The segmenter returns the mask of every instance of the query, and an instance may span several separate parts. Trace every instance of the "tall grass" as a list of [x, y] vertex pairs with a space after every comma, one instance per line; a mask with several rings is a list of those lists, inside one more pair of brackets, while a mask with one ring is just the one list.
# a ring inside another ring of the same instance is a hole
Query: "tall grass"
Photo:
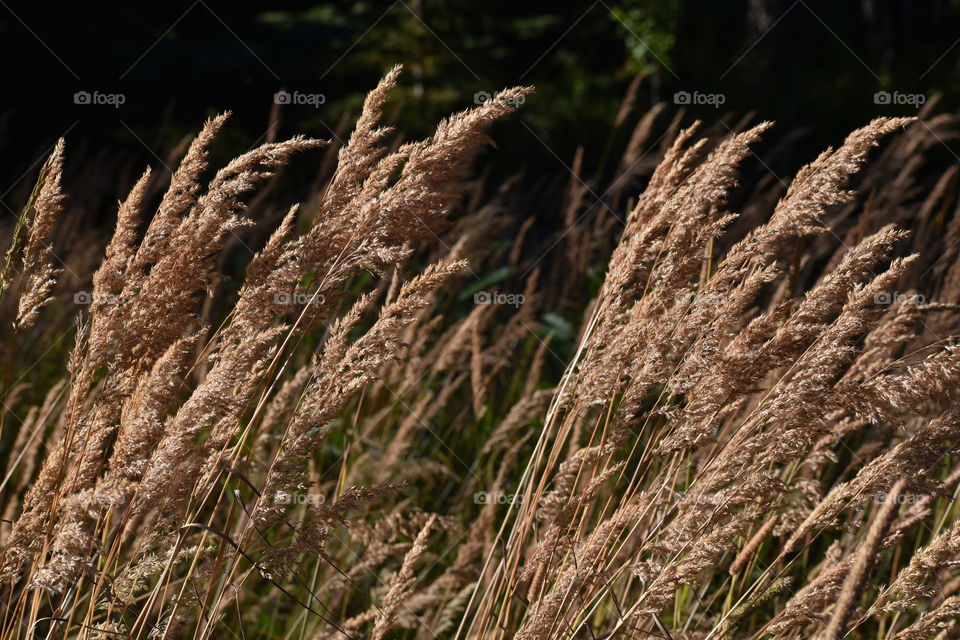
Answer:
[[[583, 177], [581, 155], [561, 203], [563, 230], [554, 237], [534, 238], [535, 224], [509, 214], [524, 203], [510, 184], [493, 191], [480, 182], [460, 185], [490, 123], [510, 113], [528, 89], [513, 89], [441, 123], [428, 140], [399, 144], [380, 116], [400, 69], [395, 69], [370, 93], [348, 142], [324, 151], [332, 169], [301, 205], [268, 205], [251, 196], [296, 154], [313, 154], [326, 143], [301, 137], [260, 145], [208, 176], [208, 150], [228, 118], [208, 120], [167, 181], [146, 171], [118, 208], [116, 228], [85, 290], [57, 278], [84, 268], [77, 248], [56, 241], [56, 226], [71, 208], [60, 187], [67, 148], [57, 144], [11, 237], [3, 278], [2, 595], [0, 637], [291, 638], [956, 638], [960, 598], [960, 526], [957, 519], [960, 359], [956, 346], [960, 277], [956, 166], [941, 173], [921, 162], [958, 128], [954, 116], [875, 120], [801, 169], [788, 185], [769, 178], [738, 182], [770, 123], [720, 132], [670, 123], [654, 164], [642, 152], [662, 107], [640, 118], [604, 187]], [[278, 221], [238, 277], [222, 258], [238, 239], [252, 240], [256, 206]]]

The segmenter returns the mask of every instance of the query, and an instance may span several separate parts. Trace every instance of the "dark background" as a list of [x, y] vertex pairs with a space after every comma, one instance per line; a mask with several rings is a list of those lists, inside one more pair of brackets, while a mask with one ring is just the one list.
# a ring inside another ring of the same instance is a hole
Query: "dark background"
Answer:
[[[397, 61], [408, 68], [394, 102], [400, 130], [408, 137], [428, 136], [439, 116], [474, 105], [474, 94], [523, 83], [537, 86], [518, 115], [495, 130], [499, 151], [482, 159], [495, 174], [510, 175], [522, 169], [530, 181], [564, 173], [579, 145], [586, 145], [585, 172], [595, 170], [610, 138], [611, 125], [631, 79], [643, 74], [634, 120], [656, 101], [671, 102], [665, 119], [671, 118], [675, 91], [724, 95], [724, 105], [690, 107], [684, 120], [730, 118], [732, 123], [748, 113], [777, 122], [777, 135], [804, 130], [772, 169], [787, 173], [874, 116], [917, 113], [915, 106], [875, 104], [876, 91], [943, 95], [940, 109], [955, 110], [960, 84], [960, 2], [953, 0], [795, 0], [688, 1], [609, 0], [577, 2], [438, 0], [383, 2], [283, 2], [241, 4], [209, 0], [137, 3], [106, 0], [95, 3], [0, 3], [0, 50], [7, 87], [0, 113], [0, 201], [16, 210], [35, 176], [38, 161], [62, 134], [68, 142], [68, 191], [90, 161], [107, 169], [103, 184], [77, 185], [101, 193], [106, 203], [122, 196], [145, 164], [160, 165], [176, 145], [208, 116], [228, 108], [235, 113], [218, 146], [224, 157], [260, 142], [267, 132], [274, 95], [279, 89], [324, 94], [324, 104], [280, 107], [278, 137], [301, 133], [330, 139], [343, 117], [356, 115], [364, 93]], [[77, 91], [124, 94], [122, 106], [74, 104]]]

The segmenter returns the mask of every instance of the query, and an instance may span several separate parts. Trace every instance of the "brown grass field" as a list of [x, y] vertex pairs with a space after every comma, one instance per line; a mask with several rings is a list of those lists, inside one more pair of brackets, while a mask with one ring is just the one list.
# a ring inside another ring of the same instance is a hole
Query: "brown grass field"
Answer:
[[[372, 91], [345, 144], [300, 138], [263, 144], [219, 167], [208, 167], [208, 151], [229, 122], [225, 115], [208, 121], [167, 175], [145, 172], [116, 210], [115, 232], [102, 241], [71, 224], [71, 200], [60, 187], [71, 144], [56, 145], [20, 215], [3, 226], [1, 374], [0, 638], [157, 638], [665, 639], [960, 638], [960, 523], [957, 505], [960, 443], [960, 219], [957, 166], [942, 171], [927, 159], [939, 140], [957, 137], [960, 120], [929, 101], [916, 119], [876, 119], [813, 159], [787, 181], [754, 175], [753, 146], [780, 135], [767, 123], [729, 127], [669, 122], [664, 139], [643, 155], [661, 107], [640, 118], [609, 185], [581, 179], [578, 158], [557, 214], [562, 229], [544, 235], [522, 212], [529, 194], [514, 182], [491, 190], [469, 167], [491, 123], [510, 115], [528, 88], [514, 88], [440, 123], [432, 138], [402, 143], [380, 113], [401, 70], [395, 69]], [[285, 202], [278, 175], [294, 153], [319, 169], [300, 204]]]

